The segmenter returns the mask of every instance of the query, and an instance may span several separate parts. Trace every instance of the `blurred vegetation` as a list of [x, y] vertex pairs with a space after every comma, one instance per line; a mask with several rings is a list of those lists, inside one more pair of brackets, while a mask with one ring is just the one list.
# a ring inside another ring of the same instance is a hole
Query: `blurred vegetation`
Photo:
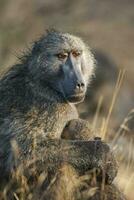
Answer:
[[[102, 120], [107, 115], [113, 94], [116, 81], [120, 69], [125, 69], [126, 71], [122, 86], [114, 106], [114, 110], [111, 117], [109, 132], [111, 127], [116, 130], [127, 114], [134, 106], [134, 94], [133, 90], [134, 82], [134, 55], [134, 1], [132, 0], [84, 0], [36, 0], [26, 1], [28, 0], [0, 0], [0, 71], [4, 70], [17, 61], [16, 57], [25, 51], [25, 49], [29, 48], [33, 41], [37, 38], [49, 28], [53, 27], [60, 30], [69, 32], [81, 36], [89, 45], [95, 53], [95, 57], [98, 62], [97, 64], [96, 77], [89, 89], [85, 103], [80, 105], [79, 109], [82, 117], [92, 120], [100, 98], [104, 98], [99, 115], [99, 120]], [[123, 189], [127, 187], [126, 192], [130, 198], [132, 200], [134, 194], [131, 188], [134, 186], [134, 179], [127, 182], [129, 176], [134, 172], [132, 171], [126, 171], [123, 165], [124, 175], [120, 184]], [[127, 183], [124, 184], [123, 179]]]

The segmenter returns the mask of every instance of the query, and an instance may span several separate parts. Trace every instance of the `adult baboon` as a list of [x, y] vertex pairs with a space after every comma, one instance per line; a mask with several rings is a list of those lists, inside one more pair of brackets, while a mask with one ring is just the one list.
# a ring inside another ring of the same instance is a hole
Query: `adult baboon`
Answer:
[[21, 59], [21, 63], [14, 66], [1, 78], [0, 83], [0, 167], [0, 175], [1, 179], [7, 177], [11, 174], [12, 170], [16, 170], [19, 165], [28, 161], [35, 161], [37, 174], [41, 174], [44, 170], [53, 173], [64, 163], [71, 164], [79, 174], [83, 174], [88, 170], [95, 168], [99, 169], [101, 173], [97, 176], [98, 180], [103, 179], [103, 174], [105, 177], [105, 182], [110, 183], [116, 175], [117, 171], [116, 162], [107, 144], [99, 140], [86, 141], [78, 140], [61, 140], [61, 134], [68, 121], [79, 118], [76, 110], [74, 104], [83, 100], [85, 95], [86, 89], [92, 77], [94, 68], [94, 59], [89, 49], [80, 38], [71, 35], [67, 33], [62, 33], [54, 31], [49, 31], [46, 36], [41, 37], [38, 41], [34, 43], [32, 50]]

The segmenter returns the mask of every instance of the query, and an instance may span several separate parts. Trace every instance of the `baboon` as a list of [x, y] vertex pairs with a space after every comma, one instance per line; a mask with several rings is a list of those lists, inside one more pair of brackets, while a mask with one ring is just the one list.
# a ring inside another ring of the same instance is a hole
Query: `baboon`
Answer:
[[[64, 128], [62, 134], [61, 133], [61, 138], [65, 139], [76, 140], [90, 140], [94, 138], [95, 136], [94, 131], [92, 129], [91, 125], [85, 120], [78, 118], [80, 119], [74, 119], [69, 121]], [[96, 138], [97, 140], [97, 137]]]
[[[99, 139], [87, 141], [85, 140], [74, 140], [60, 139], [64, 128], [70, 120], [78, 119], [78, 114], [74, 104], [81, 102], [84, 98], [88, 84], [91, 81], [94, 69], [94, 58], [89, 49], [81, 39], [72, 35], [55, 31], [48, 31], [47, 34], [34, 43], [31, 51], [21, 58], [20, 63], [13, 66], [0, 80], [0, 176], [1, 184], [3, 179], [9, 178], [14, 170], [23, 162], [25, 166], [26, 161], [32, 161], [36, 166], [36, 172], [39, 176], [45, 169], [50, 174], [54, 174], [64, 162], [73, 167], [79, 175], [85, 174], [85, 172], [94, 168], [99, 170], [100, 172], [97, 176], [97, 180], [99, 181], [105, 178], [106, 184], [110, 184], [116, 175], [117, 173], [117, 165], [114, 157], [108, 145]], [[26, 168], [30, 171], [30, 166]]]

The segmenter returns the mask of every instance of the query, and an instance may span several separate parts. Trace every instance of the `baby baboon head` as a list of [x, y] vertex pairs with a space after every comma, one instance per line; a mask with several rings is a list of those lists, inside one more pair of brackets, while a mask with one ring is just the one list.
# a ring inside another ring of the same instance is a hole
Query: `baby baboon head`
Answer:
[[63, 33], [54, 31], [51, 31], [47, 33], [48, 34], [35, 43], [32, 52], [32, 57], [30, 65], [30, 72], [32, 73], [32, 77], [39, 83], [43, 86], [47, 85], [54, 89], [68, 101], [73, 103], [77, 103], [83, 100], [84, 98], [87, 87], [93, 73], [94, 65], [94, 60], [92, 55], [89, 49], [80, 38], [74, 36], [67, 33]]

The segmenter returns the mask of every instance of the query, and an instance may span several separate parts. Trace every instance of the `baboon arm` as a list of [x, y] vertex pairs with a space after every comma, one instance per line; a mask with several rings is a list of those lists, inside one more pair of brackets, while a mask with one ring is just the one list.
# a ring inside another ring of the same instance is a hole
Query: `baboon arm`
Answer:
[[95, 168], [99, 170], [100, 170], [101, 173], [97, 177], [102, 179], [102, 175], [104, 174], [106, 182], [110, 182], [113, 180], [117, 173], [117, 166], [116, 162], [108, 145], [101, 141], [97, 140], [90, 141], [68, 140], [53, 140], [47, 139], [49, 140], [41, 141], [38, 149], [38, 142], [36, 150], [37, 154], [36, 156], [40, 161], [40, 156], [42, 156], [42, 161], [45, 162], [45, 167], [46, 165], [48, 169], [53, 170], [57, 169], [60, 165], [65, 163], [69, 164], [75, 168], [80, 174], [84, 174], [87, 171]]

